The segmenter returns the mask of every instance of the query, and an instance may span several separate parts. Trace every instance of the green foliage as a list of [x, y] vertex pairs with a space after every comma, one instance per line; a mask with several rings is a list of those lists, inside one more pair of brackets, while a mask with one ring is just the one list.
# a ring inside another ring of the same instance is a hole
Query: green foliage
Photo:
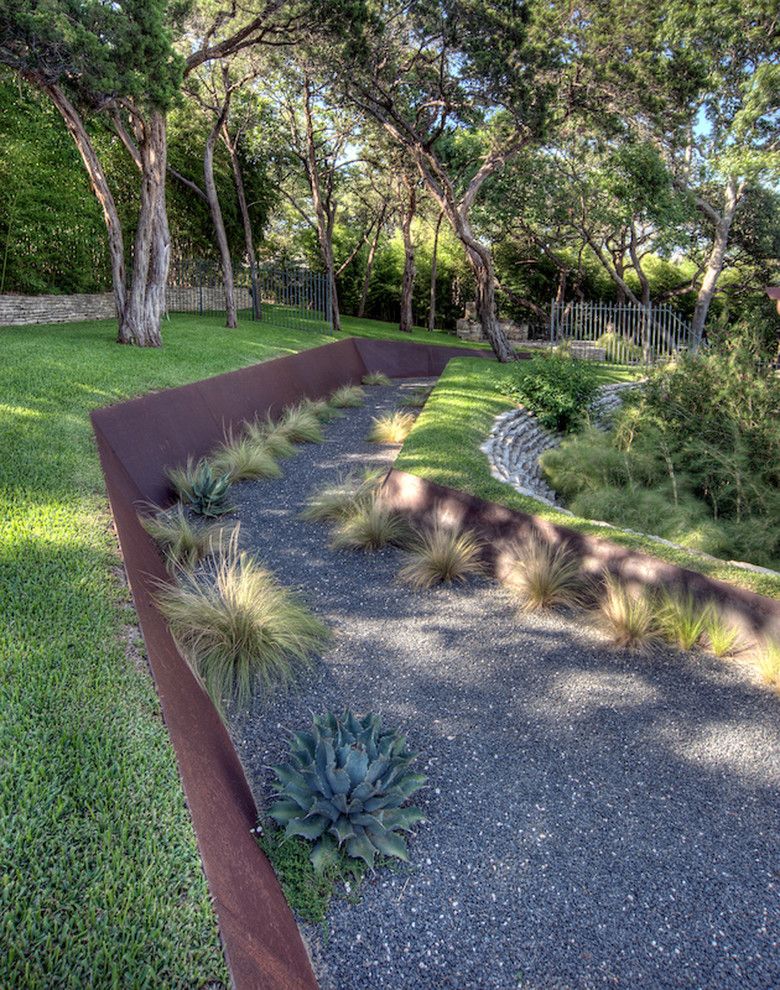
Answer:
[[157, 592], [156, 601], [194, 672], [201, 681], [218, 710], [222, 711], [225, 699], [234, 699], [239, 706], [245, 706], [258, 685], [265, 691], [290, 682], [298, 672], [309, 664], [311, 654], [317, 651], [328, 638], [328, 629], [248, 553], [239, 550], [236, 532], [211, 565], [207, 562], [202, 574], [179, 573], [177, 584], [162, 585]]
[[421, 534], [409, 553], [408, 559], [399, 572], [399, 577], [414, 588], [423, 589], [442, 583], [464, 582], [470, 577], [478, 576], [484, 573], [482, 562], [483, 543], [472, 531], [438, 525]]
[[534, 611], [559, 607], [578, 607], [584, 604], [587, 594], [587, 585], [582, 574], [579, 560], [570, 548], [563, 544], [555, 546], [539, 538], [532, 538], [525, 545], [515, 547], [504, 579], [508, 588], [520, 597], [522, 608], [528, 611]]
[[314, 493], [308, 500], [300, 517], [312, 521], [338, 522], [350, 517], [358, 508], [370, 502], [382, 477], [382, 472], [367, 471], [362, 474], [351, 472], [333, 483]]
[[718, 657], [727, 657], [737, 648], [739, 636], [738, 631], [724, 619], [715, 605], [711, 605], [707, 612], [704, 631], [708, 650]]
[[425, 784], [426, 778], [409, 770], [415, 756], [407, 750], [405, 737], [393, 730], [383, 730], [379, 716], [369, 714], [359, 720], [348, 709], [340, 717], [330, 714], [314, 718], [312, 731], [295, 734], [290, 743], [290, 762], [276, 767], [278, 799], [269, 810], [270, 817], [285, 828], [285, 837], [299, 836], [313, 843], [310, 858], [317, 872], [334, 862], [342, 849], [349, 858], [361, 860], [373, 870], [376, 854], [408, 860], [406, 843], [400, 832], [408, 832], [424, 818], [418, 808], [404, 806], [409, 797]]
[[208, 517], [215, 517], [230, 511], [227, 499], [231, 483], [230, 472], [215, 476], [210, 463], [204, 459], [194, 463], [193, 458], [188, 458], [186, 465], [167, 469], [166, 474], [174, 489], [182, 500], [184, 500], [195, 513]]
[[284, 437], [293, 443], [320, 443], [324, 438], [320, 418], [310, 404], [302, 403], [287, 408], [276, 426], [276, 430]]
[[658, 614], [659, 627], [663, 635], [682, 650], [688, 651], [697, 645], [707, 627], [708, 609], [701, 608], [690, 594], [685, 595], [665, 593], [661, 599]]
[[252, 480], [278, 478], [282, 472], [271, 450], [271, 445], [263, 438], [256, 438], [247, 433], [239, 436], [230, 435], [209, 459], [209, 464], [218, 476], [228, 476], [231, 483], [243, 480]]
[[642, 347], [624, 336], [613, 331], [607, 331], [599, 336], [596, 341], [596, 345], [604, 348], [606, 360], [612, 363], [631, 364], [643, 362], [643, 352]]
[[626, 648], [643, 649], [660, 638], [659, 624], [656, 606], [651, 597], [646, 593], [635, 594], [628, 590], [624, 584], [610, 574], [605, 574], [604, 579], [604, 591], [599, 603], [597, 622], [615, 645]]
[[362, 406], [365, 398], [365, 392], [361, 387], [346, 385], [334, 391], [329, 400], [330, 405], [337, 409], [346, 408], [356, 408]]
[[722, 352], [683, 357], [652, 372], [647, 384], [628, 396], [611, 432], [586, 431], [541, 456], [541, 465], [550, 484], [568, 499], [575, 513], [654, 533], [685, 546], [772, 567], [780, 567], [780, 379], [755, 360], [755, 354], [743, 340]]
[[192, 570], [198, 562], [208, 554], [218, 549], [224, 536], [223, 527], [217, 524], [206, 524], [191, 520], [181, 503], [176, 503], [172, 508], [164, 510], [152, 505], [153, 514], [139, 516], [142, 526], [158, 544], [164, 553], [168, 570], [172, 573], [179, 569]]
[[567, 431], [577, 428], [584, 421], [590, 406], [598, 391], [599, 381], [590, 364], [561, 355], [536, 356], [527, 362], [517, 362], [515, 377], [509, 381], [503, 380], [496, 385], [497, 390], [524, 406], [536, 416], [542, 426], [550, 430]]
[[400, 405], [404, 407], [415, 408], [423, 408], [433, 389], [433, 386], [417, 388], [401, 400]]
[[289, 905], [302, 920], [311, 923], [321, 923], [325, 921], [333, 896], [343, 895], [350, 900], [357, 898], [359, 889], [367, 871], [364, 861], [350, 859], [344, 852], [316, 871], [310, 859], [311, 843], [299, 837], [285, 837], [284, 831], [269, 823], [258, 827], [257, 832], [259, 845], [269, 859]]
[[392, 384], [391, 380], [387, 375], [382, 372], [372, 372], [363, 376], [362, 380], [362, 384], [368, 386], [388, 386]]
[[780, 692], [780, 643], [770, 641], [765, 644], [762, 651], [759, 656], [757, 664], [758, 673], [764, 683]]
[[[449, 363], [395, 462], [396, 469], [418, 475], [429, 480], [539, 517], [545, 520], [663, 559], [771, 597], [780, 597], [780, 578], [735, 567], [723, 560], [707, 557], [659, 542], [639, 532], [630, 532], [619, 527], [606, 532], [603, 527], [581, 516], [564, 514], [554, 507], [518, 492], [492, 477], [488, 461], [480, 447], [489, 433], [496, 416], [511, 409], [513, 404], [496, 390], [497, 381], [505, 376], [509, 381], [517, 371], [513, 366], [500, 366], [478, 359], [458, 358]], [[594, 371], [602, 383], [632, 380], [637, 374], [631, 369], [596, 364]]]
[[353, 503], [352, 510], [334, 529], [331, 545], [335, 549], [360, 549], [368, 552], [382, 549], [388, 546], [398, 546], [402, 547], [410, 545], [413, 535], [409, 525], [401, 515], [383, 505], [375, 496], [369, 501], [360, 501]]

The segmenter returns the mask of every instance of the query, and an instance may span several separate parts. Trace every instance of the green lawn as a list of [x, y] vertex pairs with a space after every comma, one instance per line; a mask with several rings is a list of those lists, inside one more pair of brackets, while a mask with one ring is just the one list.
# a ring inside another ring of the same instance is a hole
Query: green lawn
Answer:
[[[120, 564], [88, 418], [89, 410], [152, 390], [174, 386], [334, 340], [330, 335], [243, 321], [237, 330], [224, 330], [221, 317], [180, 315], [165, 324], [163, 350], [119, 348], [111, 321], [0, 329], [0, 601], [3, 605], [0, 626], [0, 749], [4, 762], [0, 809], [4, 866], [0, 904], [0, 986], [9, 988], [94, 987], [197, 987], [227, 981], [217, 930], [174, 760], [150, 677], [143, 664], [128, 659], [124, 635], [134, 616], [117, 576]], [[452, 337], [419, 331], [402, 335], [387, 324], [344, 319], [345, 333], [450, 344]]]
[[[495, 391], [495, 384], [501, 377], [513, 373], [513, 368], [492, 364], [487, 366], [482, 360], [463, 358], [450, 362], [417, 421], [395, 464], [397, 468], [468, 493], [515, 508], [634, 549], [643, 550], [657, 557], [775, 598], [780, 598], [780, 578], [749, 571], [684, 550], [676, 549], [638, 535], [611, 528], [607, 530], [587, 520], [567, 515], [531, 498], [520, 494], [491, 476], [486, 456], [478, 449], [489, 433], [495, 416], [512, 407], [512, 402]], [[624, 379], [635, 374], [632, 370], [611, 366], [598, 366], [605, 381]]]

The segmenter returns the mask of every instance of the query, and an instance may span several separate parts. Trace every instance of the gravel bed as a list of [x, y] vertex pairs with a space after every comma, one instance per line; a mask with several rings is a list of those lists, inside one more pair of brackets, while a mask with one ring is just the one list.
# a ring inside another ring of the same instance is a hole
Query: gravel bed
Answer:
[[334, 902], [326, 927], [301, 925], [323, 990], [482, 990], [590, 988], [771, 988], [780, 986], [780, 702], [750, 680], [738, 665], [667, 651], [645, 656], [611, 650], [581, 623], [554, 616], [518, 618], [506, 593], [486, 580], [462, 589], [414, 593], [396, 583], [397, 551], [368, 555], [328, 550], [328, 527], [296, 518], [309, 493], [348, 467], [390, 462], [397, 450], [366, 443], [371, 416], [396, 406], [400, 393], [418, 383], [368, 389], [368, 405], [327, 426], [325, 444], [300, 448], [278, 481], [238, 485], [236, 496], [244, 546], [252, 546], [285, 584], [298, 590], [335, 631], [334, 643], [296, 690], [257, 702], [250, 711], [230, 717], [233, 736], [261, 808], [268, 801], [271, 764], [285, 757], [285, 729], [305, 727], [313, 713], [350, 706], [359, 713], [374, 710], [406, 731], [430, 784], [415, 797], [429, 819], [410, 840], [411, 867], [381, 871], [364, 885], [360, 903]]

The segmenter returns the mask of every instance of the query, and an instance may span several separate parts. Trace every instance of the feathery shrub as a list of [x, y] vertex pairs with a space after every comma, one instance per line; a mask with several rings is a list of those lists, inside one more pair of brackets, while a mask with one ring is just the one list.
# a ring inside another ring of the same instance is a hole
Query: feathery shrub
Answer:
[[653, 602], [646, 593], [633, 594], [615, 577], [607, 573], [604, 577], [604, 593], [600, 600], [597, 615], [597, 624], [610, 638], [615, 645], [627, 648], [644, 648], [659, 639], [660, 635], [655, 607]]
[[384, 444], [402, 444], [415, 425], [415, 418], [412, 414], [401, 411], [397, 411], [380, 417], [375, 417], [372, 421], [372, 427], [368, 438], [370, 442]]
[[579, 562], [575, 554], [564, 544], [553, 546], [537, 538], [532, 538], [526, 544], [516, 547], [505, 581], [510, 590], [520, 597], [523, 609], [530, 611], [559, 607], [577, 607], [584, 604], [587, 587], [580, 570]]
[[353, 510], [334, 529], [331, 544], [334, 549], [360, 549], [366, 551], [374, 551], [389, 546], [409, 547], [413, 538], [413, 532], [404, 518], [396, 512], [386, 507], [374, 497], [354, 506]]
[[362, 384], [366, 386], [388, 386], [392, 384], [391, 379], [385, 374], [381, 372], [372, 372], [363, 376], [362, 380]]
[[331, 406], [338, 409], [343, 408], [356, 408], [362, 406], [365, 398], [365, 391], [359, 386], [345, 385], [333, 392], [328, 401]]
[[281, 477], [282, 472], [265, 439], [253, 437], [246, 433], [239, 436], [229, 435], [209, 459], [211, 466], [217, 473], [229, 476], [231, 481], [269, 479]]
[[399, 577], [413, 587], [423, 589], [441, 583], [465, 582], [467, 578], [484, 574], [484, 569], [481, 560], [483, 544], [473, 531], [446, 527], [439, 524], [420, 535], [409, 551], [408, 559], [399, 572]]
[[149, 506], [153, 514], [139, 515], [139, 520], [146, 531], [155, 541], [163, 552], [168, 571], [173, 572], [177, 569], [192, 570], [198, 562], [214, 550], [222, 540], [224, 531], [220, 524], [197, 522], [189, 518], [183, 505], [180, 502], [165, 510], [153, 505]]

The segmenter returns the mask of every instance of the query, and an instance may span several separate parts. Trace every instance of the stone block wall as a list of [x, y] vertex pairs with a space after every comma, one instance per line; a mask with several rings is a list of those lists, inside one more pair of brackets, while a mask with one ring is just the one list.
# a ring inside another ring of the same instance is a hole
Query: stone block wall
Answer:
[[11, 326], [29, 324], [41, 324], [82, 321], [96, 319], [114, 319], [115, 311], [112, 292], [99, 294], [53, 295], [28, 296], [24, 295], [0, 295], [0, 326]]

